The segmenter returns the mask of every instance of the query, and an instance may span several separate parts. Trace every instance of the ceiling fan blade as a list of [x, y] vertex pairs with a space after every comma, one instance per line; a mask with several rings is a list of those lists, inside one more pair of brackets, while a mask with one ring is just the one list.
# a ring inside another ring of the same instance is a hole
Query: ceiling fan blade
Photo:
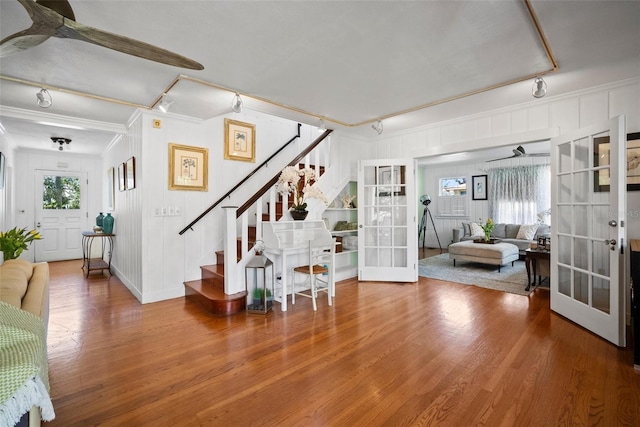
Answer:
[[40, 44], [56, 34], [56, 28], [63, 24], [63, 17], [55, 11], [42, 6], [30, 0], [17, 0], [27, 12], [33, 22], [32, 27], [6, 37], [0, 43], [0, 58], [18, 53]]
[[531, 153], [526, 155], [528, 157], [549, 157], [550, 155], [550, 153]]
[[197, 70], [201, 70], [205, 68], [199, 63], [183, 56], [155, 46], [147, 43], [101, 30], [81, 24], [73, 20], [65, 19], [63, 27], [58, 28], [58, 37], [75, 39], [83, 41], [131, 55], [161, 63], [179, 67]]
[[510, 159], [518, 157], [521, 157], [519, 156], [514, 155], [512, 156], [506, 157], [494, 159], [488, 160], [485, 162], [492, 162], [502, 160]]
[[0, 58], [12, 55], [36, 46], [50, 38], [50, 35], [38, 34], [34, 34], [32, 31], [33, 27], [28, 29], [14, 34], [7, 37], [0, 42]]
[[205, 69], [200, 63], [169, 51], [137, 40], [104, 31], [78, 23], [71, 7], [67, 0], [39, 0], [35, 3], [31, 0], [17, 0], [25, 9], [34, 23], [31, 28], [6, 38], [0, 43], [0, 56], [7, 56], [27, 49], [43, 42], [49, 37], [53, 36], [78, 40], [90, 43], [149, 60], [174, 66], [196, 70]]

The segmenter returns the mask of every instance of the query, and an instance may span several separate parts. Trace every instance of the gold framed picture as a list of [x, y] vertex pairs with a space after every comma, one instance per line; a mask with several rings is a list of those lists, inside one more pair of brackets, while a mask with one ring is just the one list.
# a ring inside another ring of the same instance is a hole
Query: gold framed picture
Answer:
[[171, 143], [169, 145], [169, 190], [183, 190], [208, 191], [208, 149], [204, 148], [188, 146]]
[[255, 125], [229, 119], [225, 119], [225, 145], [224, 158], [226, 159], [250, 162], [255, 162]]

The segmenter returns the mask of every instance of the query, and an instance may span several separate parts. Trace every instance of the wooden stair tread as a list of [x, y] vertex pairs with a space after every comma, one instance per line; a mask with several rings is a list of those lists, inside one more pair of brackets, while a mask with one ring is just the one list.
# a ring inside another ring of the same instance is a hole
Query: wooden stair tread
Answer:
[[185, 287], [187, 287], [193, 290], [211, 300], [231, 301], [246, 297], [247, 293], [246, 291], [242, 291], [234, 294], [229, 295], [225, 294], [223, 290], [216, 287], [209, 282], [204, 280], [197, 279], [195, 280], [184, 282]]

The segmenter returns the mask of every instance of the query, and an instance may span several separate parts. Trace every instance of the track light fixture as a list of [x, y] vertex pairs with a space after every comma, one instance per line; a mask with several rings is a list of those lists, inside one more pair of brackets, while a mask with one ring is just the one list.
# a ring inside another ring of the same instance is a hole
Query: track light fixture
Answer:
[[232, 109], [235, 113], [239, 113], [242, 112], [243, 108], [243, 102], [239, 94], [239, 93], [236, 92], [232, 101]]
[[532, 96], [536, 98], [541, 98], [545, 96], [547, 91], [547, 85], [545, 81], [544, 81], [542, 77], [537, 77], [534, 82], [532, 89]]
[[372, 125], [372, 127], [377, 133], [379, 135], [383, 133], [383, 124], [381, 120], [378, 120], [377, 122]]
[[47, 89], [42, 88], [36, 95], [38, 105], [42, 108], [49, 108], [52, 104], [52, 98]]
[[63, 151], [63, 147], [66, 143], [68, 146], [72, 140], [68, 138], [58, 137], [51, 137], [52, 142], [55, 144], [59, 144], [58, 150], [61, 151]]
[[163, 94], [161, 101], [158, 106], [158, 109], [163, 113], [167, 113], [170, 107], [174, 102], [175, 101], [169, 100], [169, 99], [166, 94]]

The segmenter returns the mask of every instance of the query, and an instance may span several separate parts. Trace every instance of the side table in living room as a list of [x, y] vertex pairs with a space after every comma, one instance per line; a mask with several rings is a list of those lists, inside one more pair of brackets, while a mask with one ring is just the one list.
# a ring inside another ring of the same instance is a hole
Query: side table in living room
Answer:
[[[527, 274], [527, 285], [525, 289], [526, 291], [530, 290], [532, 284], [535, 285], [536, 276], [538, 276], [538, 285], [541, 285], [541, 271], [537, 271], [538, 267], [542, 267], [543, 264], [547, 266], [547, 271], [550, 261], [550, 251], [534, 249], [526, 249], [525, 254], [525, 262]], [[531, 273], [533, 273], [533, 282], [531, 279]]]

